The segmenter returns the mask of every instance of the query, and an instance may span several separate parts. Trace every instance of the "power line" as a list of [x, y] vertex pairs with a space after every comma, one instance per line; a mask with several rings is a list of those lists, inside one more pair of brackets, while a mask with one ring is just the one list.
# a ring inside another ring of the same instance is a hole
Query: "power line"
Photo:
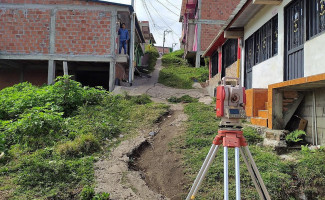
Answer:
[[[148, 1], [151, 6], [159, 16], [160, 16], [159, 12], [157, 10], [153, 5], [151, 2], [152, 1]], [[166, 18], [173, 21], [178, 22], [177, 20], [168, 18], [169, 17], [165, 16]]]
[[172, 6], [178, 10], [180, 11], [180, 9], [176, 6], [167, 0], [164, 0], [167, 2]]
[[165, 24], [172, 32], [173, 33], [179, 37], [181, 37], [177, 35], [179, 34], [176, 34], [170, 26], [169, 24], [168, 26], [168, 24], [160, 14], [154, 6], [150, 3], [153, 9], [154, 9], [161, 19]]
[[173, 11], [167, 7], [161, 2], [159, 0], [155, 0], [168, 10], [172, 13], [176, 15], [177, 16], [179, 16], [179, 14], [177, 14]]

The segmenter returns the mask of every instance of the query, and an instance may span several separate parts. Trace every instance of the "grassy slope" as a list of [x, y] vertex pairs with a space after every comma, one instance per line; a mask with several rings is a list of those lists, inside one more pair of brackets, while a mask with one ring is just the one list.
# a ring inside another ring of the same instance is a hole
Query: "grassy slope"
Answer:
[[[294, 152], [293, 155], [297, 160], [296, 162], [283, 161], [271, 148], [256, 146], [262, 139], [252, 128], [244, 128], [244, 134], [250, 145], [250, 149], [272, 199], [297, 199], [300, 192], [304, 192], [309, 199], [325, 199], [323, 193], [325, 181], [324, 177], [325, 167], [325, 154], [323, 151], [311, 152], [306, 151], [302, 152]], [[188, 128], [186, 136], [177, 143], [184, 156], [187, 169], [186, 174], [193, 182], [210, 148], [211, 143], [217, 132], [219, 120], [215, 116], [215, 112], [213, 106], [209, 106], [198, 103], [193, 103], [185, 105], [185, 111], [189, 116]], [[223, 199], [223, 148], [218, 151], [217, 157], [208, 174], [198, 194], [197, 199]], [[242, 159], [241, 159], [241, 177], [242, 199], [258, 199], [257, 193]], [[230, 199], [235, 199], [235, 190], [234, 153], [233, 149], [229, 149], [229, 179]], [[191, 185], [186, 186], [189, 192]]]
[[94, 183], [94, 173], [93, 164], [100, 155], [106, 154], [114, 143], [108, 141], [119, 134], [125, 134], [124, 139], [130, 137], [135, 134], [137, 128], [151, 126], [169, 108], [165, 105], [152, 103], [148, 96], [131, 97], [127, 96], [114, 96], [102, 90], [82, 88], [77, 82], [71, 81], [69, 89], [65, 88], [65, 80], [60, 80], [53, 86], [36, 87], [26, 83], [22, 84], [0, 91], [0, 142], [0, 148], [6, 152], [6, 157], [0, 160], [0, 195], [13, 199], [45, 199], [49, 198], [56, 199], [79, 199], [82, 188], [92, 187]]
[[160, 71], [159, 78], [158, 82], [170, 87], [186, 89], [191, 89], [194, 81], [201, 82], [203, 82], [208, 79], [208, 69], [207, 67], [195, 68], [189, 66], [182, 57], [184, 53], [184, 50], [180, 50], [164, 55], [162, 59], [162, 62], [165, 67]]

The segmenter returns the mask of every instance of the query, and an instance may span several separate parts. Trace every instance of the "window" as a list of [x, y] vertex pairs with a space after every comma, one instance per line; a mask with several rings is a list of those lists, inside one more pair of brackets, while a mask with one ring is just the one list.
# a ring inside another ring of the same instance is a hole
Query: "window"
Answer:
[[211, 56], [212, 66], [211, 74], [212, 72], [212, 77], [216, 75], [218, 72], [218, 57], [219, 59], [218, 55], [218, 51], [214, 51], [216, 52]]
[[308, 7], [307, 11], [309, 11], [308, 15], [309, 21], [308, 26], [309, 24], [309, 38], [310, 38], [324, 31], [325, 31], [325, 0], [310, 0], [306, 2]]
[[277, 15], [274, 17], [266, 23], [251, 36], [245, 41], [245, 62], [246, 68], [250, 68], [255, 65], [264, 61], [272, 57], [278, 53], [278, 17]]
[[222, 62], [223, 68], [229, 67], [231, 65], [236, 61], [237, 61], [237, 56], [238, 40], [236, 39], [228, 39], [224, 45], [223, 44], [222, 51]]

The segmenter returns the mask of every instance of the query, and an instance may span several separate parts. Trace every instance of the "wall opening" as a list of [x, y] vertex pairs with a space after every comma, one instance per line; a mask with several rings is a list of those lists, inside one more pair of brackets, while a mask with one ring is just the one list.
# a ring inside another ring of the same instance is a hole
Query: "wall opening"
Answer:
[[106, 89], [108, 90], [109, 88], [109, 69], [110, 63], [94, 62], [68, 62], [68, 67], [71, 72], [72, 70], [72, 75], [74, 75], [74, 79], [79, 82], [84, 86], [91, 86], [89, 87], [101, 86]]
[[12, 86], [21, 82], [29, 82], [33, 84], [34, 85], [40, 86], [46, 84], [47, 84], [47, 77], [48, 61], [32, 60], [0, 60], [0, 89], [4, 89], [3, 88]]

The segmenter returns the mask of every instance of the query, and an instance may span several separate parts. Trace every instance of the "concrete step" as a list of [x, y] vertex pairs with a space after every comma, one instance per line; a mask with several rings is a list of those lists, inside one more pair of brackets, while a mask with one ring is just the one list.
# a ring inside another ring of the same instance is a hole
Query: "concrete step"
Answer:
[[266, 118], [256, 117], [252, 117], [251, 119], [251, 123], [254, 125], [267, 127], [268, 125], [268, 119]]
[[290, 98], [288, 99], [283, 99], [283, 103], [290, 103], [294, 102], [295, 99]]
[[268, 110], [259, 110], [258, 113], [258, 117], [263, 118], [267, 118], [268, 120]]
[[297, 96], [299, 96], [297, 91], [285, 91], [283, 94], [283, 98], [287, 99], [290, 98], [295, 99], [299, 97]]

